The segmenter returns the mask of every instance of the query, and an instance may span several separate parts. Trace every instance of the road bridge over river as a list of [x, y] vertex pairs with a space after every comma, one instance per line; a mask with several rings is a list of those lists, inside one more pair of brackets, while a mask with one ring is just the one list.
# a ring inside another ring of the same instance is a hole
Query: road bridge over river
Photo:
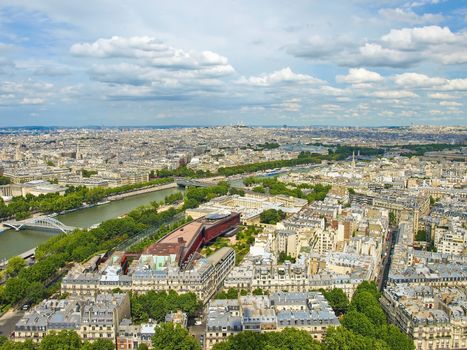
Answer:
[[185, 178], [176, 178], [176, 184], [180, 187], [209, 187], [215, 185], [217, 184], [215, 183], [202, 181], [193, 179]]

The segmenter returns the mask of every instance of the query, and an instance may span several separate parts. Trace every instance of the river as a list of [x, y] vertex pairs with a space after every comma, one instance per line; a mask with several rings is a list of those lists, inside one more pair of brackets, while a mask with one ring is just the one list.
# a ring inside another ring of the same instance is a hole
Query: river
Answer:
[[[171, 188], [137, 195], [99, 206], [79, 210], [66, 214], [57, 216], [56, 219], [69, 226], [87, 228], [93, 225], [109, 219], [117, 217], [126, 213], [139, 206], [148, 204], [153, 201], [162, 201], [166, 196], [182, 190], [178, 188]], [[0, 233], [0, 259], [7, 258], [20, 254], [33, 248], [57, 234], [57, 233], [35, 230], [26, 229], [21, 231], [7, 230]], [[232, 186], [241, 188], [244, 187], [242, 178], [248, 175], [244, 175], [240, 178], [229, 181]]]
[[[109, 219], [117, 217], [124, 214], [141, 205], [147, 205], [153, 201], [162, 201], [166, 196], [182, 190], [176, 188], [170, 188], [157, 191], [136, 195], [95, 207], [83, 209], [62, 215], [57, 216], [56, 219], [69, 226], [87, 228], [93, 225]], [[20, 254], [37, 246], [57, 233], [28, 229], [18, 231], [10, 230], [0, 232], [0, 259], [7, 258]]]

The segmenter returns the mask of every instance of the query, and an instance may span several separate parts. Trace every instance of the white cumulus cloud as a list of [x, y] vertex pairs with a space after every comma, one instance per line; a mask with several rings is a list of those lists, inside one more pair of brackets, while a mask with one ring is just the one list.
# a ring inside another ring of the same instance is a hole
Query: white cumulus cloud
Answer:
[[169, 46], [160, 41], [155, 38], [146, 36], [136, 37], [123, 37], [115, 36], [110, 38], [101, 38], [92, 43], [78, 43], [71, 46], [70, 51], [73, 55], [86, 57], [103, 58], [136, 59], [144, 60], [145, 64], [159, 67], [177, 69], [199, 69], [209, 67], [225, 67], [223, 71], [231, 73], [233, 69], [229, 64], [227, 58], [211, 51], [205, 51], [199, 52], [191, 51], [187, 51]]
[[413, 49], [421, 45], [433, 45], [451, 43], [458, 41], [461, 38], [457, 36], [447, 27], [431, 26], [426, 26], [424, 27], [394, 29], [392, 30], [381, 38], [383, 42], [387, 43], [391, 48], [406, 49]]
[[357, 84], [377, 82], [384, 80], [382, 76], [376, 72], [370, 71], [364, 68], [351, 68], [346, 76], [339, 75], [335, 78], [337, 82], [341, 82], [353, 84]]
[[405, 73], [396, 75], [394, 79], [396, 84], [401, 86], [408, 87], [431, 87], [441, 85], [446, 83], [447, 79], [436, 77], [430, 77], [426, 75], [418, 73], [411, 72], [409, 73]]
[[463, 106], [463, 104], [458, 102], [452, 101], [442, 101], [439, 103], [441, 106], [452, 107], [458, 107]]
[[321, 80], [309, 75], [297, 73], [293, 72], [289, 66], [280, 70], [273, 72], [269, 74], [263, 74], [258, 76], [242, 77], [236, 82], [239, 84], [253, 86], [260, 86], [265, 87], [280, 84], [315, 84], [322, 83]]
[[428, 94], [429, 97], [433, 99], [455, 99], [460, 97], [451, 94], [445, 93], [441, 93], [438, 92], [434, 93]]
[[426, 14], [419, 15], [414, 12], [410, 10], [406, 10], [401, 8], [387, 8], [381, 9], [379, 11], [380, 16], [385, 19], [396, 22], [415, 24], [440, 23], [444, 20], [444, 16], [440, 14], [424, 13]]
[[467, 91], [467, 79], [450, 79], [446, 84], [441, 87], [442, 90], [463, 91]]
[[378, 98], [387, 99], [411, 98], [418, 97], [418, 95], [410, 91], [404, 90], [387, 90], [383, 91], [377, 91], [370, 94], [370, 96], [373, 96]]

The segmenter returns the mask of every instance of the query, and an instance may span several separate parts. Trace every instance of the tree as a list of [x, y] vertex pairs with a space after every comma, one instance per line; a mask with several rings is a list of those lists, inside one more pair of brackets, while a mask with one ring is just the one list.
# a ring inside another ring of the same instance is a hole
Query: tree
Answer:
[[286, 328], [280, 332], [272, 332], [267, 334], [266, 341], [268, 349], [293, 350], [321, 350], [321, 344], [312, 337], [308, 332], [294, 328]]
[[348, 309], [349, 305], [349, 301], [347, 297], [347, 296], [342, 289], [338, 288], [333, 288], [332, 290], [328, 291], [322, 289], [321, 291], [331, 307], [332, 307], [336, 314], [339, 315], [346, 313]]
[[19, 278], [9, 278], [5, 284], [3, 291], [3, 297], [8, 303], [14, 304], [21, 300], [26, 296], [29, 284], [26, 280]]
[[391, 226], [395, 226], [397, 223], [397, 218], [394, 212], [390, 211], [392, 212], [389, 212], [389, 223]]
[[138, 346], [138, 350], [149, 350], [149, 347], [145, 344], [143, 343]]
[[295, 263], [296, 259], [291, 256], [290, 256], [285, 252], [283, 251], [279, 253], [278, 262], [280, 264], [286, 262], [284, 261], [289, 261], [293, 263]]
[[326, 336], [323, 342], [322, 347], [323, 350], [365, 350], [369, 349], [374, 350], [390, 350], [388, 345], [383, 341], [374, 339], [357, 334], [343, 327], [329, 327], [327, 330]]
[[111, 340], [98, 339], [93, 342], [89, 342], [85, 343], [82, 347], [81, 350], [114, 350], [115, 346]]
[[92, 175], [96, 175], [98, 172], [94, 170], [90, 170], [82, 169], [82, 176], [86, 178], [88, 178], [92, 176]]
[[260, 214], [260, 219], [261, 223], [270, 224], [274, 225], [278, 222], [285, 218], [285, 213], [280, 210], [272, 209], [267, 209]]
[[30, 302], [36, 303], [37, 302], [41, 300], [47, 296], [47, 290], [43, 283], [39, 282], [32, 282], [29, 286], [26, 295], [26, 299]]
[[74, 331], [63, 330], [59, 332], [52, 332], [48, 334], [42, 339], [38, 350], [81, 350], [82, 342], [78, 334]]
[[8, 263], [6, 268], [6, 272], [9, 277], [13, 277], [17, 276], [26, 265], [26, 263], [24, 259], [18, 256], [14, 256], [8, 260]]
[[235, 288], [230, 288], [226, 291], [221, 291], [216, 295], [215, 299], [237, 299], [238, 297], [239, 291]]
[[379, 293], [375, 287], [374, 283], [370, 283], [366, 282], [365, 284], [363, 283], [358, 287], [352, 299], [351, 305], [351, 309], [362, 313], [374, 324], [380, 326], [387, 322], [386, 317], [378, 301]]
[[195, 316], [201, 307], [201, 303], [197, 299], [195, 293], [190, 293], [178, 294], [174, 291], [167, 292], [163, 291], [158, 292], [154, 291], [150, 291], [150, 292], [143, 294], [131, 296], [131, 314], [134, 322], [147, 322], [150, 318], [160, 322], [164, 320], [167, 313], [178, 310], [185, 312], [190, 316]]
[[400, 331], [396, 326], [392, 325], [387, 326], [383, 327], [382, 338], [389, 346], [391, 350], [414, 350], [415, 346], [413, 340], [405, 334]]
[[387, 319], [385, 314], [379, 303], [372, 303], [374, 304], [367, 305], [363, 310], [363, 312], [368, 319], [374, 324], [380, 326], [381, 326], [387, 323]]
[[201, 350], [200, 346], [196, 339], [189, 334], [187, 330], [183, 328], [179, 325], [175, 325], [172, 323], [162, 323], [155, 329], [155, 333], [152, 339], [152, 343], [155, 349], [162, 350]]
[[[372, 282], [366, 281], [362, 281], [358, 286], [353, 296], [354, 297], [358, 296], [359, 293], [364, 292], [368, 292], [377, 300], [379, 299], [380, 295], [380, 293], [376, 284], [373, 280]], [[353, 303], [354, 299], [352, 299]]]
[[6, 185], [10, 184], [11, 181], [9, 177], [4, 176], [0, 176], [0, 185]]
[[260, 296], [265, 294], [263, 290], [261, 288], [257, 288], [253, 290], [252, 294], [256, 296]]
[[427, 234], [426, 230], [421, 229], [423, 230], [418, 230], [416, 234], [415, 239], [417, 241], [421, 241], [426, 242], [427, 240]]
[[242, 332], [230, 337], [225, 341], [214, 346], [213, 350], [303, 350], [320, 350], [321, 348], [320, 343], [313, 339], [311, 335], [305, 331], [293, 328], [286, 328], [280, 332], [275, 332], [261, 333], [249, 331]]
[[253, 188], [252, 191], [258, 193], [264, 193], [266, 192], [264, 187], [262, 186], [257, 186]]
[[254, 332], [250, 331], [244, 331], [236, 335], [229, 337], [227, 341], [219, 343], [213, 346], [213, 350], [261, 350], [265, 349], [266, 342], [266, 335], [263, 333]]
[[27, 340], [24, 342], [17, 342], [9, 340], [0, 345], [0, 350], [35, 350], [38, 348], [32, 342], [31, 340]]
[[244, 190], [239, 188], [231, 187], [229, 190], [229, 194], [232, 195], [238, 195], [243, 197], [245, 196], [245, 192]]
[[364, 336], [373, 337], [376, 335], [377, 330], [374, 325], [364, 314], [359, 312], [355, 310], [350, 310], [345, 316], [343, 320], [342, 325], [346, 328], [356, 333]]
[[322, 350], [340, 349], [345, 350], [375, 349], [406, 350], [412, 350], [415, 348], [412, 339], [407, 335], [403, 333], [396, 327], [392, 325], [388, 325], [386, 316], [379, 302], [380, 293], [375, 283], [365, 281], [360, 283], [355, 292], [349, 307], [349, 311], [344, 317], [342, 321], [342, 327], [328, 329]]
[[183, 199], [183, 196], [181, 192], [176, 192], [167, 196], [166, 196], [164, 200], [165, 204], [172, 204], [178, 201]]

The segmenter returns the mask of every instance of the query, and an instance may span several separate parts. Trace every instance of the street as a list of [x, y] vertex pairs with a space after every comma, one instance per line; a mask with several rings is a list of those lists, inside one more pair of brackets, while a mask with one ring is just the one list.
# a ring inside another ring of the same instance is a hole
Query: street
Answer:
[[24, 314], [24, 311], [11, 309], [3, 315], [0, 319], [0, 336], [6, 336], [8, 337], [14, 330], [15, 324], [21, 319]]
[[388, 233], [388, 237], [385, 243], [384, 249], [385, 255], [382, 260], [381, 270], [378, 279], [377, 284], [380, 291], [384, 288], [388, 275], [391, 262], [391, 259], [395, 242], [397, 235], [397, 230], [393, 228]]

